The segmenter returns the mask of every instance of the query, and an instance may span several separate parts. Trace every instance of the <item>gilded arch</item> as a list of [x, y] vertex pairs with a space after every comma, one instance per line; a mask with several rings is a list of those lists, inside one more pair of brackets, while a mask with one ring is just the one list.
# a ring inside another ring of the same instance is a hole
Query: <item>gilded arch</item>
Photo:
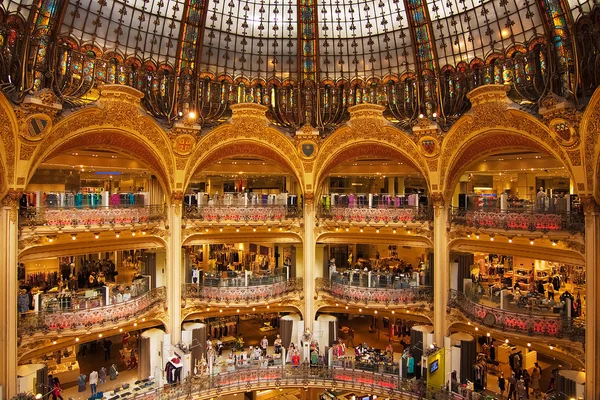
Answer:
[[357, 123], [351, 120], [350, 127], [344, 127], [338, 130], [325, 140], [315, 161], [315, 175], [314, 182], [318, 186], [332, 168], [341, 162], [368, 156], [388, 157], [392, 159], [402, 161], [412, 166], [423, 175], [431, 189], [431, 181], [426, 162], [415, 143], [403, 132], [387, 125], [383, 117], [374, 116], [370, 125], [361, 121]]
[[303, 170], [302, 163], [295, 147], [289, 138], [277, 130], [268, 126], [268, 120], [265, 115], [266, 107], [254, 104], [239, 104], [232, 106], [233, 114], [231, 123], [223, 125], [215, 129], [202, 138], [189, 158], [185, 172], [183, 187], [187, 187], [193, 174], [200, 169], [226, 157], [248, 155], [264, 157], [290, 170], [296, 178], [303, 192], [304, 189]]
[[598, 142], [598, 138], [600, 134], [600, 87], [595, 90], [583, 115], [580, 127], [584, 149], [585, 183], [587, 193], [593, 193], [597, 201], [600, 201], [600, 146]]
[[16, 148], [18, 129], [18, 121], [11, 105], [4, 95], [0, 93], [0, 169], [0, 194], [4, 194], [10, 185], [15, 183]]
[[[158, 177], [166, 193], [170, 193], [172, 181], [173, 162], [170, 150], [158, 135], [165, 136], [158, 126], [154, 128], [161, 133], [153, 135], [144, 128], [148, 127], [146, 123], [142, 123], [137, 128], [121, 123], [122, 119], [117, 116], [98, 108], [90, 108], [77, 112], [55, 125], [52, 131], [41, 142], [31, 157], [32, 162], [27, 180], [29, 180], [42, 161], [59, 153], [83, 147], [100, 146], [133, 155], [148, 166]], [[152, 135], [155, 139], [150, 139], [148, 135]], [[101, 132], [105, 134], [97, 134]]]
[[[473, 105], [472, 113], [461, 117], [448, 133], [442, 144], [441, 155], [440, 182], [444, 182], [443, 191], [445, 197], [450, 198], [461, 173], [469, 164], [484, 156], [502, 149], [533, 149], [545, 152], [563, 162], [571, 178], [575, 180], [575, 175], [567, 154], [559, 145], [546, 126], [530, 115], [522, 111], [510, 108], [504, 90], [500, 96], [496, 88], [497, 93], [492, 93], [482, 99], [475, 98], [481, 93], [475, 93], [471, 98]], [[489, 91], [493, 91], [495, 87], [487, 88], [483, 87]]]

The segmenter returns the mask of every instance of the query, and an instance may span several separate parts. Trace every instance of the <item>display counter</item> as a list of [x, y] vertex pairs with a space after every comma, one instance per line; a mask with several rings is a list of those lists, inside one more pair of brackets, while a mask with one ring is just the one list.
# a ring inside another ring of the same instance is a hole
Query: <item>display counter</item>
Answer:
[[61, 361], [61, 364], [57, 364], [52, 367], [48, 366], [48, 374], [52, 374], [54, 378], [58, 378], [61, 384], [73, 382], [77, 381], [80, 374], [81, 373], [78, 361], [73, 361], [66, 363]]

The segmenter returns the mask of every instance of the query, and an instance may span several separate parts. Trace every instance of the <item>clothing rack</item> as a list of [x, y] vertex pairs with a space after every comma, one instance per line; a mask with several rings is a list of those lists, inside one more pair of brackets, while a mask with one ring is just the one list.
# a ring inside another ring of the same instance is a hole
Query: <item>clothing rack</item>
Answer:
[[485, 354], [478, 354], [476, 361], [473, 366], [474, 372], [474, 386], [475, 390], [480, 391], [484, 390], [487, 385], [487, 367], [486, 358]]

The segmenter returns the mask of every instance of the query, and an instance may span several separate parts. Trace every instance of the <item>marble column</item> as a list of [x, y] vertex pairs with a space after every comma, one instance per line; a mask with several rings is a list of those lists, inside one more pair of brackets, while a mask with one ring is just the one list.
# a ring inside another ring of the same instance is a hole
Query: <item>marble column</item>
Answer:
[[168, 328], [171, 335], [171, 342], [175, 345], [181, 341], [181, 298], [183, 278], [182, 246], [182, 206], [183, 192], [177, 192], [172, 195], [171, 203], [168, 209], [168, 221], [170, 229], [170, 235], [168, 243], [167, 266], [167, 281], [168, 285], [167, 296], [167, 301], [169, 309], [169, 323]]
[[18, 321], [17, 306], [18, 284], [17, 274], [18, 252], [18, 201], [21, 193], [10, 191], [2, 200], [0, 212], [0, 249], [2, 249], [0, 259], [0, 305], [0, 319], [2, 323], [0, 327], [0, 382], [4, 389], [4, 398], [10, 398], [17, 394], [17, 325]]
[[305, 328], [309, 328], [312, 331], [315, 318], [315, 287], [316, 269], [317, 268], [316, 262], [314, 236], [315, 220], [315, 208], [313, 200], [312, 193], [306, 193], [304, 197], [304, 234], [303, 243], [304, 275], [303, 279], [304, 289], [304, 298], [305, 304], [303, 317], [304, 317]]
[[598, 316], [600, 309], [600, 206], [593, 197], [582, 197], [581, 201], [584, 207], [585, 215], [585, 248], [586, 270], [586, 315], [585, 354], [586, 383], [585, 387], [586, 399], [600, 399], [600, 320]]
[[446, 333], [446, 312], [450, 277], [449, 270], [449, 253], [447, 243], [447, 234], [448, 206], [442, 197], [436, 197], [432, 194], [434, 217], [434, 264], [433, 268], [434, 280], [434, 340], [438, 346], [443, 346], [444, 340]]

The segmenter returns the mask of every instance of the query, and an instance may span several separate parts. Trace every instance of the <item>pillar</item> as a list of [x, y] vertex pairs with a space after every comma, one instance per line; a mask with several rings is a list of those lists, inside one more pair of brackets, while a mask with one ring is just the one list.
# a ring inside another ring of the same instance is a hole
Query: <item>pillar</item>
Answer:
[[586, 270], [586, 315], [585, 354], [586, 383], [585, 387], [586, 399], [596, 399], [600, 398], [600, 345], [600, 320], [597, 316], [600, 311], [600, 297], [598, 294], [600, 289], [600, 206], [592, 196], [581, 198], [585, 213], [585, 248]]
[[433, 268], [434, 280], [434, 340], [438, 346], [443, 346], [446, 329], [446, 312], [450, 277], [449, 270], [449, 253], [447, 243], [447, 235], [448, 205], [441, 193], [433, 193], [431, 196], [433, 202], [434, 216], [434, 264]]
[[10, 191], [2, 200], [0, 212], [0, 255], [0, 305], [0, 318], [3, 322], [0, 326], [0, 364], [0, 384], [4, 389], [4, 398], [11, 398], [17, 394], [17, 325], [18, 318], [17, 309], [18, 283], [17, 279], [18, 219], [18, 211], [20, 192]]
[[304, 277], [303, 281], [305, 294], [304, 299], [305, 302], [304, 317], [305, 328], [309, 328], [312, 332], [315, 318], [315, 286], [316, 270], [317, 268], [316, 261], [314, 236], [315, 220], [314, 193], [306, 192], [304, 198], [304, 234], [303, 247], [304, 269]]
[[388, 177], [388, 192], [390, 195], [395, 196], [395, 177]]
[[167, 281], [168, 285], [167, 296], [167, 301], [169, 309], [169, 332], [171, 335], [171, 341], [174, 346], [181, 341], [181, 308], [182, 276], [183, 276], [181, 239], [182, 227], [182, 208], [183, 192], [177, 192], [172, 195], [170, 204], [168, 210], [168, 219], [170, 230], [170, 235], [168, 243], [167, 266]]
[[405, 193], [405, 177], [399, 177], [397, 178], [398, 182], [398, 187], [397, 194], [400, 195], [404, 195]]

